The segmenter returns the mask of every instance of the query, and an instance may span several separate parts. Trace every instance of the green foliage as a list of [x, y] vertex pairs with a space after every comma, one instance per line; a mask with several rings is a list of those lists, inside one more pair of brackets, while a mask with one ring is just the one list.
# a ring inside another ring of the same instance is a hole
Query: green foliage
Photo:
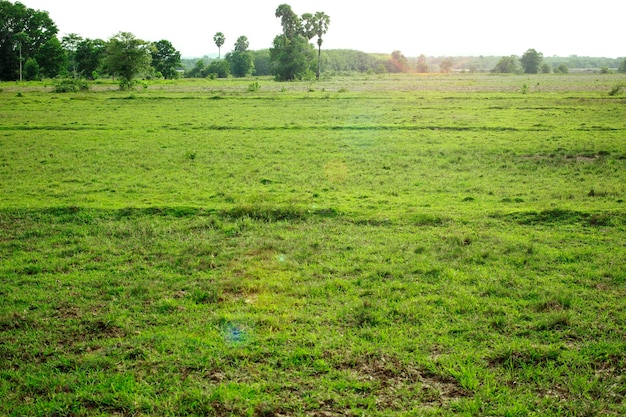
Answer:
[[256, 81], [248, 85], [248, 91], [250, 92], [254, 92], [259, 91], [261, 87], [259, 83]]
[[343, 50], [326, 50], [323, 54], [326, 58], [326, 62], [325, 66], [328, 71], [344, 73], [349, 73], [356, 72], [365, 73], [369, 72], [376, 73], [383, 73], [387, 71], [385, 66], [388, 61], [388, 56], [370, 54], [354, 50]]
[[244, 52], [248, 51], [249, 43], [249, 42], [246, 36], [240, 36], [237, 40], [235, 44], [234, 51], [237, 52]]
[[85, 39], [78, 44], [75, 55], [77, 72], [82, 76], [93, 80], [96, 79], [99, 72], [103, 72], [103, 63], [107, 47], [106, 42], [100, 39]]
[[517, 73], [519, 70], [519, 60], [517, 56], [514, 55], [506, 57], [502, 57], [498, 62], [492, 71], [492, 72], [497, 73]]
[[291, 39], [279, 34], [274, 40], [273, 46], [270, 51], [272, 66], [272, 73], [278, 81], [286, 81], [303, 80], [310, 76], [314, 53], [312, 45], [303, 37], [298, 35]]
[[39, 65], [41, 75], [45, 77], [52, 78], [64, 71], [67, 63], [66, 56], [60, 41], [55, 37], [51, 37], [40, 47], [34, 55], [34, 57]]
[[219, 55], [218, 59], [221, 59], [221, 47], [224, 45], [225, 41], [225, 37], [223, 33], [222, 32], [218, 32], [214, 35], [213, 40], [214, 42], [218, 48]]
[[166, 40], [161, 40], [152, 44], [151, 52], [152, 60], [152, 67], [166, 79], [172, 79], [176, 78], [178, 74], [176, 70], [181, 65], [181, 56], [180, 52], [176, 50], [170, 42]]
[[226, 78], [230, 75], [231, 67], [230, 63], [226, 60], [215, 60], [208, 65], [203, 72], [203, 74], [207, 74], [212, 76], [216, 78]]
[[63, 78], [59, 79], [56, 79], [54, 83], [54, 91], [57, 93], [63, 93], [74, 92], [85, 91], [89, 90], [89, 85], [85, 80], [78, 78]]
[[554, 73], [566, 74], [570, 71], [569, 70], [568, 66], [564, 64], [560, 64], [559, 66], [553, 69]]
[[622, 73], [626, 73], [626, 58], [623, 58], [623, 59], [620, 64], [618, 70], [618, 72]]
[[549, 64], [545, 63], [544, 62], [541, 66], [541, 73], [544, 74], [548, 74], [552, 72], [552, 68]]
[[614, 86], [611, 89], [608, 94], [611, 96], [615, 96], [621, 94], [623, 90], [624, 86], [624, 84], [623, 83], [619, 83]]
[[[20, 55], [24, 62], [31, 58], [36, 59], [44, 76], [55, 76], [63, 63], [64, 53], [56, 36], [58, 29], [47, 12], [29, 8], [21, 2], [11, 2], [0, 0], [0, 80], [19, 80]], [[55, 48], [58, 44], [59, 48]]]
[[317, 46], [318, 44], [316, 79], [320, 80], [321, 64], [321, 47], [323, 43], [323, 35], [327, 32], [330, 22], [329, 16], [322, 12], [310, 13], [304, 13], [301, 19], [287, 4], [282, 4], [276, 9], [275, 16], [281, 18], [281, 25], [283, 29], [283, 34], [275, 37], [270, 53], [272, 68], [272, 73], [278, 81], [288, 81], [310, 79], [312, 64], [312, 48], [308, 41], [317, 35]]
[[540, 72], [541, 67], [543, 60], [543, 54], [538, 52], [534, 49], [528, 49], [522, 56], [520, 59], [520, 62], [523, 69], [524, 73], [529, 74], [536, 74]]
[[265, 50], [250, 51], [253, 61], [254, 69], [253, 74], [259, 76], [266, 76], [271, 75], [271, 60], [270, 53], [269, 49], [263, 49]]
[[29, 58], [24, 64], [23, 70], [24, 72], [24, 78], [27, 80], [41, 80], [40, 73], [40, 68], [38, 62], [33, 58]]
[[61, 41], [61, 45], [65, 52], [67, 57], [67, 71], [75, 76], [79, 75], [78, 74], [77, 65], [76, 54], [78, 47], [83, 40], [83, 38], [78, 35], [74, 33], [64, 35]]
[[205, 62], [201, 59], [200, 59], [195, 62], [195, 66], [190, 70], [185, 71], [185, 77], [190, 78], [202, 78], [206, 76], [205, 71], [206, 67]]
[[323, 43], [323, 36], [327, 33], [330, 23], [330, 17], [323, 12], [316, 12], [315, 14], [307, 13], [303, 14], [301, 20], [302, 24], [301, 33], [308, 41], [317, 35], [318, 52], [316, 77], [319, 81], [321, 72], [321, 47]]
[[252, 55], [249, 51], [239, 51], [235, 50], [235, 51], [226, 55], [226, 61], [230, 63], [230, 73], [235, 77], [245, 77], [252, 74], [254, 71], [254, 61]]
[[152, 58], [148, 42], [136, 38], [132, 33], [124, 32], [120, 32], [109, 40], [107, 44], [106, 54], [105, 58], [107, 67], [110, 72], [120, 77], [120, 89], [125, 90], [133, 89], [134, 83], [134, 78], [140, 73], [145, 71], [149, 68]]

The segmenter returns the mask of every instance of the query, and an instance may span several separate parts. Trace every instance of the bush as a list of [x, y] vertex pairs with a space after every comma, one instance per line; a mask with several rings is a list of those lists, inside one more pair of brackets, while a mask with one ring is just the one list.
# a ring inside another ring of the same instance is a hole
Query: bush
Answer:
[[620, 83], [619, 83], [616, 85], [610, 90], [608, 94], [611, 96], [613, 96], [621, 94], [624, 87], [624, 85]]
[[568, 66], [564, 64], [560, 64], [558, 67], [554, 68], [553, 72], [555, 73], [566, 74], [569, 72]]
[[67, 78], [56, 80], [54, 84], [56, 93], [63, 93], [72, 92], [85, 91], [89, 90], [89, 85], [85, 80], [81, 79]]

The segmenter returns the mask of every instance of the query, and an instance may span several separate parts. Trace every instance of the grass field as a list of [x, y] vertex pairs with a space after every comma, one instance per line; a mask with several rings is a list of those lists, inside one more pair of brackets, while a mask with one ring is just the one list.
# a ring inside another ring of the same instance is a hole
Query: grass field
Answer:
[[93, 84], [91, 93], [55, 94], [43, 83], [0, 85], [0, 399], [0, 415], [13, 416], [586, 416], [626, 416], [626, 97], [607, 93], [626, 78], [618, 75], [510, 76], [461, 74], [430, 76], [369, 76], [284, 85], [267, 80], [153, 82], [132, 93], [116, 91], [114, 84]]

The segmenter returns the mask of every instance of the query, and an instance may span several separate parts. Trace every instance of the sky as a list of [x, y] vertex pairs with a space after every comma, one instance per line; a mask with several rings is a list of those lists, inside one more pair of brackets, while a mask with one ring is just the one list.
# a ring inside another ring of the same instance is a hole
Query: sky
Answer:
[[626, 45], [623, 41], [623, 17], [626, 10], [622, 0], [607, 0], [597, 3], [574, 0], [526, 0], [515, 2], [499, 0], [430, 0], [418, 2], [402, 0], [368, 1], [351, 2], [338, 0], [185, 0], [160, 2], [152, 0], [110, 0], [94, 3], [83, 0], [19, 0], [29, 8], [47, 11], [59, 30], [59, 37], [73, 32], [84, 38], [107, 40], [119, 32], [129, 32], [146, 41], [169, 40], [185, 59], [219, 53], [212, 36], [217, 32], [223, 32], [226, 38], [221, 54], [232, 50], [238, 36], [246, 36], [252, 50], [270, 48], [274, 37], [281, 33], [280, 19], [273, 15], [281, 3], [288, 3], [296, 14], [323, 12], [330, 16], [331, 22], [323, 44], [323, 49], [355, 49], [365, 52], [389, 54], [398, 49], [406, 56], [498, 56], [521, 55], [531, 47], [547, 56], [568, 56], [572, 55], [616, 58], [626, 56]]

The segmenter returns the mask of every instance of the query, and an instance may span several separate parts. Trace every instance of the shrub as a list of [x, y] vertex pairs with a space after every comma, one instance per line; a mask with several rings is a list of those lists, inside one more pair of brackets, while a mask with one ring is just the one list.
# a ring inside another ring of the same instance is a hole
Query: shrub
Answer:
[[618, 83], [610, 90], [608, 94], [611, 96], [613, 96], [621, 94], [623, 89], [624, 85], [620, 83]]
[[63, 93], [72, 92], [85, 91], [89, 90], [89, 84], [84, 80], [81, 79], [67, 78], [56, 80], [54, 84], [56, 93]]
[[260, 90], [260, 84], [256, 81], [252, 83], [248, 86], [248, 91], [251, 92], [255, 92]]

